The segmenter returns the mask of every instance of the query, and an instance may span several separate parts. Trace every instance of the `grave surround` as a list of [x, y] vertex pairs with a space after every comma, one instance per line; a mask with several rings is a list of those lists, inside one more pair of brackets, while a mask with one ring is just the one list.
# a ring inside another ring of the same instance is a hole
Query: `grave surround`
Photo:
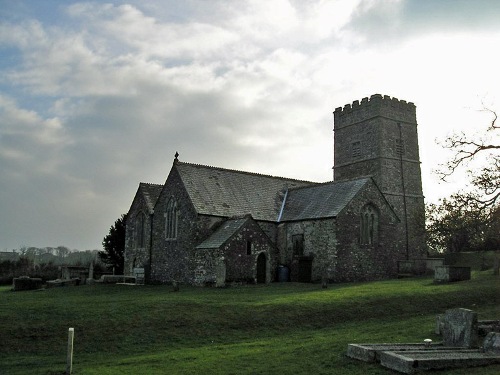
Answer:
[[[479, 342], [477, 313], [468, 309], [459, 308], [448, 310], [438, 318], [436, 330], [442, 331], [444, 342], [435, 344], [423, 343], [413, 343], [403, 344], [399, 343], [369, 344], [348, 344], [347, 357], [369, 362], [378, 362], [383, 366], [402, 373], [409, 374], [427, 370], [481, 366], [500, 363], [500, 332], [489, 332], [483, 342]], [[478, 348], [481, 343], [482, 347]]]

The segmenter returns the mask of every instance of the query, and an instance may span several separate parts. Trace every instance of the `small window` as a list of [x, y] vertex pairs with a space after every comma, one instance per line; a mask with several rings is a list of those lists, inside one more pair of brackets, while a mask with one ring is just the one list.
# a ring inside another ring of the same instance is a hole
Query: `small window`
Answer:
[[247, 255], [251, 255], [252, 253], [252, 243], [249, 239], [247, 242], [246, 240], [246, 253]]
[[351, 153], [353, 158], [359, 158], [361, 155], [361, 142], [359, 141], [355, 141], [357, 142], [353, 142], [351, 146]]
[[303, 256], [304, 252], [304, 238], [303, 234], [297, 234], [292, 236], [293, 254], [296, 256]]
[[178, 218], [179, 214], [176, 200], [173, 197], [168, 201], [165, 216], [165, 235], [166, 239], [174, 239], [177, 237], [178, 223]]

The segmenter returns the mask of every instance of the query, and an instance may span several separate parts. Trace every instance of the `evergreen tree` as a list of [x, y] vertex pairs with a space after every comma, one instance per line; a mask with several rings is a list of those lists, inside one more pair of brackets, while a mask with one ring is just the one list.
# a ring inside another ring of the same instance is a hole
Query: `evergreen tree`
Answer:
[[125, 227], [126, 215], [122, 214], [120, 218], [116, 220], [114, 224], [110, 227], [108, 235], [105, 236], [102, 243], [104, 250], [99, 252], [99, 258], [106, 264], [109, 269], [114, 269], [116, 274], [123, 274], [124, 270], [124, 260], [125, 238]]

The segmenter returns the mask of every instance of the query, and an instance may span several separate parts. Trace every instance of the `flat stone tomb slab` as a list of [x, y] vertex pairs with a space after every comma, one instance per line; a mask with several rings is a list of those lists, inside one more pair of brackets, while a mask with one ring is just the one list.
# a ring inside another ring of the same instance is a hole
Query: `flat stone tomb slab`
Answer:
[[445, 347], [442, 343], [438, 343], [427, 345], [424, 343], [380, 343], [376, 344], [348, 344], [347, 353], [348, 357], [360, 360], [366, 362], [379, 362], [380, 353], [385, 351], [398, 352], [422, 350], [425, 351], [448, 350], [457, 349], [453, 347]]
[[384, 351], [379, 354], [381, 365], [390, 369], [406, 374], [413, 374], [420, 371], [467, 367], [483, 366], [500, 363], [500, 355], [486, 353], [476, 349], [459, 349], [455, 348], [451, 349], [433, 351], [425, 350], [406, 351], [404, 352]]

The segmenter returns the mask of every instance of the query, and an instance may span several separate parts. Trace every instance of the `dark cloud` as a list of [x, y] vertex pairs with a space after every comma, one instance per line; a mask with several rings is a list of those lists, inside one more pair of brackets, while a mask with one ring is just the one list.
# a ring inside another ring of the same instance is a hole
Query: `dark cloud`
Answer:
[[498, 22], [500, 15], [500, 2], [488, 0], [469, 1], [465, 0], [429, 0], [377, 1], [363, 0], [353, 13], [351, 20], [343, 29], [361, 38], [357, 40], [360, 46], [374, 45], [373, 43], [392, 46], [396, 43], [415, 38], [437, 33], [463, 33], [479, 31], [485, 32], [497, 30]]

